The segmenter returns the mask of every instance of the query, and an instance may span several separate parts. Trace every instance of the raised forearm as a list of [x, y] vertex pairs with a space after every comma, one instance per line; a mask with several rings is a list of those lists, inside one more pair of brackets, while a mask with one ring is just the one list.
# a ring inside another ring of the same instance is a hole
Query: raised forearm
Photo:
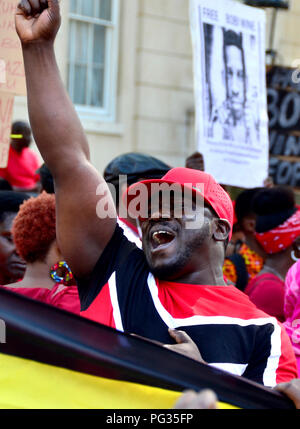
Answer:
[[[57, 224], [57, 240], [60, 250], [69, 264], [74, 274], [83, 277], [91, 273], [99, 257], [114, 233], [116, 221], [116, 212], [110, 193], [102, 177], [89, 161], [89, 151], [87, 141], [83, 130], [74, 108], [61, 80], [54, 53], [54, 41], [60, 25], [60, 15], [59, 0], [21, 0], [16, 12], [16, 29], [22, 44], [28, 92], [28, 106], [31, 125], [36, 142], [45, 161], [54, 177], [55, 185]], [[97, 191], [100, 184], [104, 186], [104, 192], [103, 199], [108, 195], [108, 207], [109, 211], [105, 217], [100, 219], [97, 215], [97, 205], [101, 197]]]
[[[52, 42], [41, 42], [23, 46], [23, 53], [26, 76], [26, 80], [28, 96], [28, 107], [30, 120], [35, 140], [43, 157], [53, 174], [57, 179], [63, 173], [68, 165], [75, 163], [84, 157], [89, 159], [89, 149], [85, 135], [75, 110], [62, 82], [55, 58], [54, 48]], [[59, 156], [60, 161], [56, 162]]]

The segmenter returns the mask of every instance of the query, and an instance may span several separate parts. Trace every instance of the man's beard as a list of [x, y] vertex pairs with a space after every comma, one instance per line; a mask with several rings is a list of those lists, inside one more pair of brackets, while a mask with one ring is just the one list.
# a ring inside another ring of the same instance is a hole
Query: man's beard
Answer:
[[164, 280], [171, 280], [179, 276], [189, 262], [194, 252], [201, 247], [206, 239], [209, 235], [210, 231], [209, 223], [210, 222], [206, 221], [201, 230], [196, 231], [192, 230], [193, 231], [191, 235], [192, 239], [187, 243], [183, 249], [181, 246], [179, 251], [173, 260], [169, 261], [164, 265], [158, 267], [152, 266], [151, 261], [148, 260], [147, 255], [146, 257], [149, 268], [153, 275], [159, 279]]

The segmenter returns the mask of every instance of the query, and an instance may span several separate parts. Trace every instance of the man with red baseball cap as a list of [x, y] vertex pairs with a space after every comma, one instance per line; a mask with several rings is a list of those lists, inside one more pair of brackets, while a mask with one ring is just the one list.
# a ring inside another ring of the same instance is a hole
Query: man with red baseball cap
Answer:
[[[146, 210], [146, 214], [134, 213], [140, 220], [143, 248], [148, 265], [153, 273], [160, 278], [169, 278], [173, 276], [183, 283], [189, 283], [198, 279], [199, 284], [224, 284], [222, 268], [219, 263], [214, 263], [214, 269], [207, 270], [206, 266], [218, 257], [221, 262], [224, 258], [224, 242], [228, 242], [231, 235], [233, 220], [233, 206], [229, 196], [210, 174], [192, 169], [184, 168], [173, 168], [161, 179], [145, 180], [132, 185], [127, 191], [125, 198], [130, 213], [130, 205], [136, 206], [136, 196], [139, 191], [144, 190], [140, 206]], [[200, 275], [201, 259], [205, 266]], [[213, 239], [208, 241], [208, 234], [212, 234]], [[159, 196], [159, 192], [162, 198], [151, 198], [155, 196]], [[147, 207], [143, 204], [146, 199], [148, 203]], [[182, 276], [178, 271], [182, 267]], [[173, 199], [171, 195], [172, 189], [174, 194]], [[202, 257], [206, 252], [206, 258]]]
[[[229, 224], [230, 230], [229, 235], [231, 235], [233, 223], [234, 214], [232, 201], [229, 196], [210, 174], [198, 170], [187, 168], [172, 168], [160, 179], [152, 179], [141, 181], [137, 184], [133, 184], [127, 191], [127, 204], [129, 206], [141, 184], [145, 185], [147, 189], [147, 194], [150, 195], [158, 189], [163, 192], [163, 187], [160, 188], [154, 185], [160, 185], [164, 184], [173, 185], [179, 185], [177, 189], [182, 188], [183, 190], [190, 191], [190, 195], [197, 194], [206, 202], [214, 212], [218, 218], [227, 220]], [[169, 195], [169, 189], [166, 187], [166, 194]]]
[[[143, 251], [127, 240], [116, 221], [117, 215], [107, 184], [90, 162], [87, 140], [73, 107], [60, 80], [54, 53], [54, 40], [60, 24], [59, 2], [55, 0], [21, 2], [16, 15], [16, 27], [22, 44], [27, 83], [30, 121], [38, 147], [55, 180], [57, 206], [57, 238], [63, 254], [77, 280], [82, 312], [84, 316], [122, 331], [130, 332], [166, 344], [170, 343], [169, 329], [178, 343], [182, 342], [177, 329], [190, 336], [207, 364], [270, 386], [293, 379], [297, 376], [296, 360], [287, 334], [278, 322], [256, 308], [241, 291], [224, 283], [222, 270], [226, 245], [230, 236], [233, 214], [229, 197], [212, 177], [203, 172], [186, 169], [173, 169], [160, 181], [136, 184], [126, 192], [129, 211], [135, 206], [139, 219]], [[167, 199], [163, 198], [166, 190], [170, 191]], [[149, 210], [143, 210], [145, 204]]]

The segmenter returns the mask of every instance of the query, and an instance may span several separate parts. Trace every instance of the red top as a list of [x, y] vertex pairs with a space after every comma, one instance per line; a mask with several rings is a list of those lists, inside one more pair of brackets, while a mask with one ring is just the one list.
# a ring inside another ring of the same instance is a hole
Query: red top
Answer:
[[80, 315], [80, 303], [77, 288], [76, 286], [72, 286], [68, 287], [60, 284], [56, 284], [51, 290], [46, 288], [10, 288], [8, 284], [8, 286], [0, 286], [3, 288], [12, 292], [18, 293], [27, 297], [59, 308]]
[[10, 145], [9, 153], [8, 164], [6, 168], [0, 168], [0, 176], [6, 180], [14, 187], [26, 189], [30, 190], [30, 189], [34, 188], [39, 179], [39, 176], [36, 172], [40, 166], [40, 162], [37, 155], [29, 148], [25, 148], [20, 152], [15, 151]]
[[268, 273], [258, 275], [251, 280], [249, 282], [245, 290], [245, 292], [249, 297], [252, 302], [260, 309], [266, 313], [277, 318], [281, 322], [285, 321], [284, 310], [284, 282], [272, 273]]

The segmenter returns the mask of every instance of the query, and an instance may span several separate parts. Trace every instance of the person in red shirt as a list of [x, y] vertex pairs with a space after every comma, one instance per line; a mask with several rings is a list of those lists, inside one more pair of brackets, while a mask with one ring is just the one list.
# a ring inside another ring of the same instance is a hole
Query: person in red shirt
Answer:
[[6, 168], [0, 168], [0, 177], [8, 181], [15, 191], [25, 191], [32, 192], [37, 190], [39, 179], [37, 171], [41, 164], [37, 155], [34, 151], [29, 148], [32, 138], [30, 126], [26, 122], [20, 121], [13, 122], [12, 128], [11, 141], [9, 151], [8, 163]]
[[[54, 52], [54, 42], [60, 23], [60, 6], [57, 0], [21, 2], [16, 13], [16, 27], [23, 49], [31, 123], [37, 145], [54, 178], [57, 209], [57, 231], [58, 245], [76, 277], [82, 312], [87, 317], [116, 329], [145, 337], [164, 344], [171, 343], [169, 328], [186, 332], [197, 346], [204, 361], [209, 365], [269, 386], [295, 378], [297, 374], [296, 360], [290, 341], [283, 327], [273, 318], [258, 310], [243, 293], [233, 286], [224, 284], [223, 265], [227, 242], [231, 236], [233, 209], [231, 199], [222, 187], [209, 174], [188, 168], [176, 168], [169, 171], [162, 179], [134, 184], [126, 191], [127, 208], [141, 207], [140, 223], [143, 251], [128, 240], [117, 223], [117, 212], [108, 185], [91, 163], [87, 140], [79, 120], [60, 78]], [[143, 210], [152, 194], [150, 184], [175, 184], [178, 193], [171, 196], [169, 207], [150, 205], [151, 211]], [[182, 192], [186, 184], [190, 193], [187, 203], [176, 199]], [[194, 228], [187, 227], [192, 223]]]
[[55, 196], [44, 192], [37, 197], [32, 197], [22, 204], [18, 213], [13, 222], [12, 231], [12, 237], [18, 253], [26, 263], [26, 270], [23, 279], [14, 283], [4, 286], [6, 289], [74, 313], [79, 314], [80, 310], [80, 306], [77, 288], [73, 276], [63, 258], [56, 242], [56, 227]]
[[294, 263], [296, 258], [300, 256], [300, 210], [296, 207], [293, 191], [285, 187], [276, 187], [262, 190], [254, 197], [253, 204], [253, 209], [256, 214], [256, 230], [255, 237], [258, 242], [266, 253], [266, 257], [263, 269], [247, 285], [245, 292], [256, 306], [268, 314], [275, 317], [281, 322], [285, 321], [284, 308], [284, 286], [285, 278], [289, 269]]

